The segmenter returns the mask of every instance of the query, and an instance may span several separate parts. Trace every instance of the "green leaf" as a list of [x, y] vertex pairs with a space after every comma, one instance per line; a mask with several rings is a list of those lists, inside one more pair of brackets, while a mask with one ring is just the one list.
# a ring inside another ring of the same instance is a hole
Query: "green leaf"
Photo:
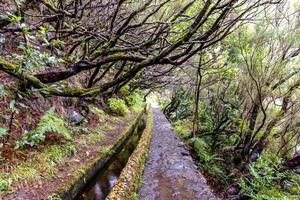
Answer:
[[9, 132], [7, 128], [0, 127], [0, 137], [1, 137], [5, 136], [9, 134]]
[[5, 89], [3, 84], [0, 84], [0, 97], [4, 96], [5, 94]]

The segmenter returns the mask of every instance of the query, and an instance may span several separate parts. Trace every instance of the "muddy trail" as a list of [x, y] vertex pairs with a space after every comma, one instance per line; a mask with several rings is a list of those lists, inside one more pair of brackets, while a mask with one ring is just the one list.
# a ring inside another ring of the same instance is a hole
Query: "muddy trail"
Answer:
[[186, 149], [184, 144], [173, 130], [169, 122], [160, 110], [156, 108], [153, 109], [154, 115], [154, 122], [152, 142], [151, 142], [149, 159], [146, 164], [143, 176], [142, 186], [139, 192], [138, 197], [139, 200], [205, 200], [207, 199], [212, 200], [217, 199], [208, 186], [204, 177], [199, 172], [196, 167], [188, 150]]

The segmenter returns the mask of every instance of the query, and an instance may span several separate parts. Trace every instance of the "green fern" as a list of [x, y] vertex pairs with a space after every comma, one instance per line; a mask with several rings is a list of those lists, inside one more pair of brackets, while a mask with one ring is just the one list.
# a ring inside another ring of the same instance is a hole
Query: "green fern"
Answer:
[[69, 140], [72, 139], [71, 133], [66, 124], [63, 118], [59, 116], [59, 115], [55, 113], [54, 108], [50, 108], [41, 119], [36, 128], [36, 129], [29, 132], [25, 133], [22, 139], [18, 144], [22, 146], [26, 144], [31, 145], [29, 146], [34, 146], [40, 142], [44, 141], [45, 139], [45, 135], [47, 132], [51, 132], [56, 133], [64, 137], [64, 138]]
[[63, 118], [59, 116], [59, 115], [55, 113], [54, 108], [51, 108], [50, 110], [46, 112], [46, 114], [42, 117], [40, 122], [38, 123], [37, 130], [45, 134], [47, 132], [53, 132], [57, 133], [61, 135], [65, 138], [68, 139], [72, 139], [71, 133], [66, 124]]
[[[300, 175], [292, 171], [286, 170], [282, 170], [282, 160], [272, 155], [267, 153], [263, 153], [256, 163], [249, 164], [249, 176], [245, 177], [239, 181], [242, 193], [245, 194], [253, 199], [265, 199], [270, 200], [281, 199], [285, 199], [289, 200], [298, 199], [299, 195], [300, 195], [299, 191], [300, 187], [299, 185], [300, 181]], [[286, 186], [283, 188], [282, 184], [283, 179]]]
[[187, 120], [179, 120], [177, 121], [173, 124], [176, 132], [177, 133], [179, 134], [181, 138], [186, 139], [190, 137], [192, 133], [191, 134], [192, 125], [191, 121]]

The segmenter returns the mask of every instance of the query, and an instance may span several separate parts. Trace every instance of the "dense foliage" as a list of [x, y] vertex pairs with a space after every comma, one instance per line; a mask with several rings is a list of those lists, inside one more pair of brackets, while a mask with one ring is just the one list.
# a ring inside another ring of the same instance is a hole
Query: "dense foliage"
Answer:
[[300, 182], [298, 169], [300, 165], [299, 148], [299, 85], [299, 15], [299, 2], [290, 1], [280, 4], [281, 8], [276, 7], [272, 10], [265, 10], [252, 19], [256, 22], [242, 25], [229, 36], [220, 43], [204, 51], [194, 58], [194, 65], [178, 73], [186, 84], [176, 85], [171, 89], [170, 100], [166, 100], [161, 103], [165, 113], [174, 124], [175, 129], [193, 149], [198, 158], [199, 166], [207, 175], [213, 185], [227, 197], [239, 195], [244, 198], [248, 197], [254, 199], [298, 199]]

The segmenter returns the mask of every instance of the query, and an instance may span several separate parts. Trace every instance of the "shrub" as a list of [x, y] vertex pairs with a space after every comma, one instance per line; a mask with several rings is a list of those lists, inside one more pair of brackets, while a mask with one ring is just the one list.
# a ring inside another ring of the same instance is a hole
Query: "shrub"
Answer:
[[192, 123], [188, 120], [179, 120], [177, 121], [173, 124], [176, 132], [179, 134], [181, 138], [185, 139], [190, 137], [192, 130]]
[[0, 180], [0, 191], [2, 191], [6, 189], [7, 188], [7, 184], [2, 180]]
[[298, 195], [300, 195], [300, 175], [292, 171], [284, 170], [282, 168], [282, 160], [276, 156], [266, 153], [264, 153], [256, 162], [249, 165], [249, 176], [246, 177], [240, 180], [239, 184], [241, 188], [241, 192], [246, 195], [254, 199], [297, 199]]
[[128, 107], [126, 105], [124, 100], [116, 98], [110, 98], [108, 101], [108, 105], [111, 110], [115, 113], [119, 115], [124, 116], [128, 113], [129, 113]]
[[132, 106], [135, 111], [141, 111], [143, 107], [143, 99], [141, 95], [141, 92], [137, 90], [137, 91], [132, 92], [129, 96], [127, 96], [125, 100], [126, 100], [127, 105], [131, 107]]
[[212, 152], [207, 144], [204, 140], [200, 138], [196, 138], [194, 141], [194, 150], [199, 158], [199, 162], [201, 170], [213, 177], [220, 179], [220, 181], [225, 179], [224, 174], [225, 174], [220, 164], [219, 163], [223, 161], [219, 156], [219, 155]]
[[122, 87], [119, 92], [121, 93], [119, 94], [123, 97], [126, 96], [131, 92], [129, 91], [130, 89], [129, 85], [126, 85]]
[[70, 140], [72, 137], [71, 138], [71, 133], [66, 124], [63, 118], [59, 116], [59, 115], [55, 113], [54, 108], [52, 108], [46, 112], [44, 116], [43, 115], [35, 130], [29, 131], [24, 134], [22, 139], [17, 143], [22, 146], [26, 144], [32, 146], [34, 146], [41, 142], [45, 140], [45, 135], [47, 132], [51, 132], [56, 133], [62, 136], [66, 139]]

